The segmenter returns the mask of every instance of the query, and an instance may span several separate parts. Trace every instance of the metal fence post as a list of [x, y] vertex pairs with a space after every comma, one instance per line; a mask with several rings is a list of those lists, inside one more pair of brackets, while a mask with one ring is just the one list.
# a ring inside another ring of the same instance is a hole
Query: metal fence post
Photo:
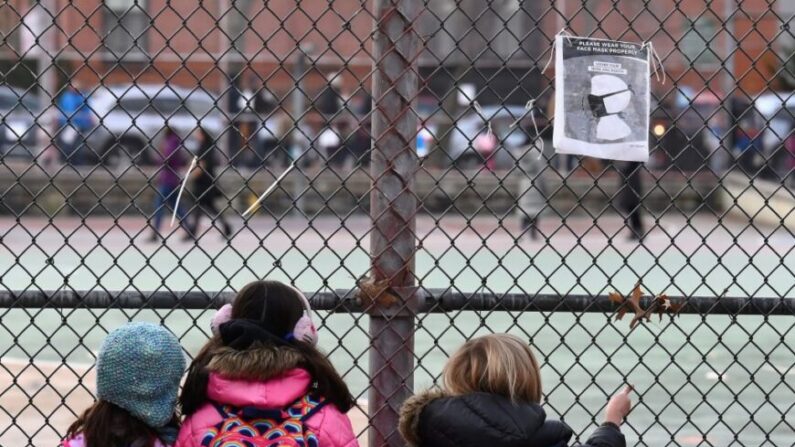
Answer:
[[[416, 0], [379, 0], [375, 2], [374, 62], [373, 87], [374, 109], [372, 121], [373, 138], [371, 172], [373, 183], [370, 208], [373, 230], [370, 235], [372, 269], [370, 278], [377, 283], [385, 280], [390, 288], [375, 298], [370, 309], [369, 388], [370, 446], [403, 446], [397, 427], [400, 406], [413, 389], [414, 350], [414, 301], [415, 295], [414, 256], [416, 251], [415, 224], [417, 201], [414, 191], [414, 177], [419, 163], [414, 149], [417, 119], [411, 108], [418, 91], [417, 61], [419, 41], [412, 25], [419, 13], [420, 2]], [[385, 300], [387, 292], [394, 300]]]
[[736, 0], [724, 0], [723, 23], [725, 36], [724, 47], [725, 58], [722, 62], [721, 88], [723, 92], [723, 97], [721, 101], [722, 113], [726, 119], [724, 127], [719, 130], [723, 133], [718, 136], [720, 143], [718, 149], [721, 153], [717, 156], [718, 162], [717, 175], [722, 176], [731, 168], [731, 148], [734, 140], [733, 136], [736, 124], [733, 98], [735, 90], [739, 87], [738, 81], [735, 77], [735, 54], [737, 50], [737, 43], [735, 31], [735, 25], [737, 6]]
[[[315, 49], [309, 44], [299, 45], [299, 49], [295, 57], [292, 73], [294, 88], [291, 94], [291, 110], [293, 123], [292, 132], [289, 137], [290, 144], [289, 157], [300, 166], [306, 162], [304, 158], [309, 148], [306, 142], [307, 136], [303, 133], [307, 131], [303, 124], [306, 107], [305, 79], [307, 68], [307, 54]], [[304, 211], [306, 181], [305, 172], [299, 169], [299, 174], [293, 183], [293, 192], [294, 205], [293, 212], [300, 216]]]
[[30, 15], [35, 13], [36, 23], [35, 35], [36, 43], [33, 52], [37, 62], [37, 70], [36, 74], [41, 96], [45, 99], [45, 107], [36, 119], [40, 130], [37, 136], [42, 151], [38, 156], [46, 160], [53, 155], [49, 152], [57, 153], [56, 142], [59, 127], [57, 121], [59, 112], [56, 105], [58, 96], [56, 58], [56, 49], [59, 43], [55, 40], [59, 40], [58, 30], [56, 26], [58, 11], [51, 0], [43, 0], [31, 6]]

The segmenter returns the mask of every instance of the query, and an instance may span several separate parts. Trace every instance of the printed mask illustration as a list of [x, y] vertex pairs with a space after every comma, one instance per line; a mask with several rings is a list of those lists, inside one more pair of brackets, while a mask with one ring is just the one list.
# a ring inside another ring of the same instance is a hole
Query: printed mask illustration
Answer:
[[596, 128], [596, 138], [603, 140], [615, 141], [625, 138], [631, 134], [632, 129], [617, 115], [629, 106], [632, 94], [627, 84], [620, 78], [610, 75], [596, 75], [591, 78], [591, 93], [587, 96], [588, 105], [592, 113], [598, 120]]

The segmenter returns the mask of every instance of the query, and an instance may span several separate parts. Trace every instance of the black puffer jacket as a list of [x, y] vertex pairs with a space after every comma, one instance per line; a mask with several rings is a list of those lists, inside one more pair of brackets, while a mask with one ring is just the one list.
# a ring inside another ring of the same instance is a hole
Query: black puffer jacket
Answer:
[[[542, 406], [535, 404], [515, 404], [505, 397], [486, 393], [477, 393], [453, 397], [437, 392], [428, 392], [409, 398], [401, 410], [400, 432], [409, 445], [418, 447], [567, 447], [573, 432], [567, 425], [557, 420], [547, 420]], [[598, 428], [583, 447], [626, 447], [624, 435], [614, 425], [608, 424]]]

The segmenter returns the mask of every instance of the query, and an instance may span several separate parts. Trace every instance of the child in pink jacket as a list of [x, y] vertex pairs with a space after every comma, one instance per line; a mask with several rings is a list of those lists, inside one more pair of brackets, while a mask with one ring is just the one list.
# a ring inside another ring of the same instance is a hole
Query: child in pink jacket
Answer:
[[315, 447], [357, 447], [358, 443], [350, 421], [345, 414], [355, 403], [346, 385], [329, 361], [316, 347], [317, 333], [311, 319], [309, 304], [305, 296], [293, 287], [274, 281], [258, 281], [249, 284], [240, 291], [232, 305], [226, 304], [212, 320], [213, 336], [197, 355], [189, 369], [180, 400], [184, 419], [175, 447], [225, 447], [235, 445], [263, 446], [280, 445]]

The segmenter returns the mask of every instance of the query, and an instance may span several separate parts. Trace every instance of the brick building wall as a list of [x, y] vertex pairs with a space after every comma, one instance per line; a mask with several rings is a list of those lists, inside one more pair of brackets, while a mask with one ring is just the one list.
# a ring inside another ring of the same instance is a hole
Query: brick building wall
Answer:
[[[131, 81], [161, 83], [166, 81], [185, 86], [201, 85], [209, 90], [220, 91], [226, 83], [218, 64], [223, 52], [229, 50], [230, 40], [224, 37], [216, 23], [224, 23], [229, 30], [244, 29], [235, 43], [240, 51], [228, 51], [229, 68], [243, 79], [258, 78], [275, 92], [288, 92], [294, 83], [289, 72], [299, 44], [311, 44], [315, 70], [307, 76], [307, 89], [315, 93], [323, 88], [329, 76], [348, 66], [340, 75], [345, 90], [367, 89], [371, 61], [372, 5], [355, 0], [317, 1], [293, 1], [213, 0], [209, 1], [125, 0], [50, 0], [58, 11], [56, 44], [63, 67], [88, 83]], [[448, 0], [430, 0], [429, 9], [433, 14], [417, 18], [419, 33], [428, 37], [428, 50], [421, 60], [425, 73], [436, 73], [440, 64], [462, 67], [457, 72], [481, 84], [503, 85], [503, 79], [476, 76], [475, 70], [467, 70], [468, 57], [443, 54], [445, 46], [472, 48], [469, 57], [478, 56], [479, 71], [488, 71], [489, 53], [496, 62], [507, 57], [499, 52], [508, 47], [510, 73], [498, 64], [495, 70], [524, 82], [524, 72], [535, 73], [545, 61], [549, 43], [541, 32], [551, 37], [563, 22], [573, 34], [653, 42], [670, 78], [680, 85], [701, 89], [706, 86], [717, 95], [723, 95], [720, 63], [726, 54], [726, 44], [724, 0], [657, 0], [648, 3], [635, 0], [556, 0], [555, 5], [565, 13], [565, 20], [548, 10], [550, 3], [536, 2], [533, 10], [501, 11], [494, 2], [494, 18], [489, 30], [480, 29], [492, 43], [477, 42], [475, 38], [458, 39], [453, 29], [459, 27], [468, 36], [473, 25], [484, 27], [484, 15], [452, 17], [449, 10], [457, 4]], [[739, 42], [734, 57], [734, 74], [741, 92], [751, 97], [765, 89], [775, 60], [772, 43], [781, 35], [780, 10], [765, 0], [744, 0], [731, 19]], [[11, 48], [20, 44], [20, 27], [13, 22], [23, 20], [32, 0], [10, 0], [4, 3], [5, 16], [0, 25], [7, 37], [0, 49], [3, 59], [12, 60], [19, 55]], [[120, 11], [122, 27], [144, 30], [132, 51], [118, 51], [119, 41], [130, 40], [111, 11], [115, 8]], [[463, 1], [457, 5], [466, 13], [469, 7], [474, 15], [490, 6], [484, 3]], [[521, 88], [534, 95], [540, 88], [535, 77]], [[225, 13], [227, 4], [234, 3], [243, 9], [240, 14]], [[500, 33], [501, 19], [507, 32]], [[526, 8], [521, 1], [515, 8]]]

